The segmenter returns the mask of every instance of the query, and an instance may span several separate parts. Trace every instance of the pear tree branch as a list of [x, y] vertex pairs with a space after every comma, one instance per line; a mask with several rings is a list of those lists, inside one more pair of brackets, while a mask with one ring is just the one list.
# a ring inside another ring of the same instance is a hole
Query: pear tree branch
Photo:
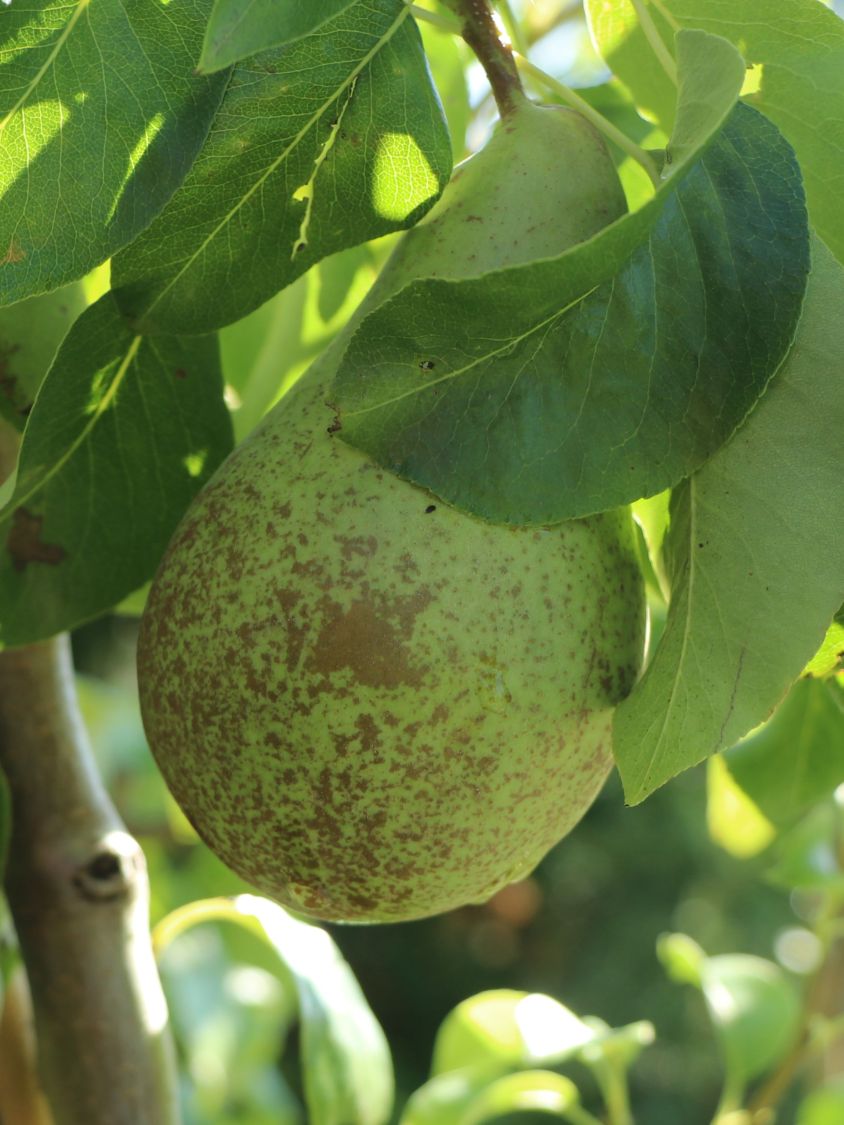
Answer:
[[76, 702], [69, 639], [65, 635], [43, 643], [0, 653], [0, 764], [11, 790], [13, 827], [6, 872], [6, 891], [31, 989], [40, 1081], [56, 1125], [178, 1125], [177, 1083], [164, 999], [153, 958], [148, 927], [148, 886], [143, 853], [119, 820], [97, 774]]

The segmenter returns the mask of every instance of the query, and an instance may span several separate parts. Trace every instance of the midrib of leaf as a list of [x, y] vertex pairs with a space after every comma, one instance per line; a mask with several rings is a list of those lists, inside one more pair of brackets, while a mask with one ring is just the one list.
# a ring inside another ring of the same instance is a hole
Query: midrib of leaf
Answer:
[[40, 476], [29, 490], [22, 496], [13, 496], [17, 508], [27, 503], [33, 496], [44, 488], [72, 457], [95, 427], [115, 397], [142, 342], [142, 335], [137, 335], [132, 340], [110, 386], [99, 402], [88, 423], [82, 429], [75, 439], [44, 475]]
[[255, 182], [232, 209], [226, 214], [186, 261], [182, 267], [170, 280], [141, 315], [147, 315], [152, 312], [186, 272], [190, 269], [206, 248], [234, 218], [240, 210], [296, 147], [307, 133], [320, 119], [343, 92], [348, 89], [360, 74], [389, 40], [395, 35], [401, 25], [410, 15], [410, 8], [404, 7], [392, 24], [359, 63], [346, 79], [312, 116], [278, 157]]
[[595, 285], [544, 320], [530, 327], [527, 331], [509, 338], [499, 347], [483, 354], [462, 367], [426, 382], [422, 386], [411, 388], [399, 394], [364, 408], [346, 411], [346, 417], [359, 416], [394, 405], [406, 398], [423, 393], [429, 389], [443, 383], [460, 377], [479, 365], [491, 361], [497, 356], [508, 351], [553, 323], [594, 293], [600, 286]]
[[688, 534], [689, 558], [686, 614], [683, 629], [680, 653], [659, 733], [643, 774], [645, 781], [650, 773], [662, 748], [666, 730], [678, 698], [678, 689], [683, 677], [683, 673], [691, 630], [691, 622], [695, 577], [695, 554], [693, 548], [696, 532], [695, 480], [693, 476], [688, 480], [689, 498], [689, 530]]
[[77, 6], [58, 38], [47, 58], [7, 115], [0, 122], [0, 136], [7, 124], [27, 101], [42, 79], [54, 63], [75, 25], [89, 4], [91, 0], [78, 0]]

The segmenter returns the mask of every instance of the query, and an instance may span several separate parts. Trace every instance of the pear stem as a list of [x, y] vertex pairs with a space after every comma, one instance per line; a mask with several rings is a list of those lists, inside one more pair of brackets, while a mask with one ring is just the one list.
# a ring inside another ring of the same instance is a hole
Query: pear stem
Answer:
[[[531, 76], [536, 82], [555, 94], [581, 113], [611, 142], [642, 166], [656, 188], [660, 185], [659, 172], [656, 164], [649, 154], [629, 138], [574, 91], [532, 63], [520, 52], [508, 52], [515, 62], [519, 70]], [[445, 32], [460, 34], [460, 26], [454, 21], [411, 3], [407, 4], [414, 16]]]
[[645, 170], [654, 186], [658, 187], [660, 183], [659, 172], [656, 164], [649, 154], [634, 142], [596, 110], [584, 99], [573, 90], [539, 68], [522, 56], [517, 55], [516, 59], [520, 70], [534, 78], [538, 82], [570, 105], [585, 117], [609, 140], [638, 163]]
[[423, 21], [444, 32], [456, 35], [461, 35], [461, 24], [456, 20], [424, 8], [407, 0], [405, 0], [406, 5], [414, 18]]
[[497, 6], [511, 44], [514, 50], [522, 54], [527, 54], [528, 44], [519, 22], [514, 13], [510, 0], [497, 0]]
[[665, 44], [653, 19], [643, 0], [631, 0], [642, 30], [657, 60], [669, 79], [676, 88], [678, 84], [678, 76], [676, 64]]
[[461, 35], [475, 54], [483, 67], [488, 79], [501, 117], [506, 119], [526, 97], [510, 46], [505, 41], [486, 0], [445, 0], [461, 21]]

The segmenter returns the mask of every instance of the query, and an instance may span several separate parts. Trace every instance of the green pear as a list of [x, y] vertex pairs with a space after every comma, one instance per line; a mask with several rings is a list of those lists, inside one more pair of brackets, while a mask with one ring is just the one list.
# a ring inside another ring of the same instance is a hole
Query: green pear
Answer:
[[460, 513], [386, 471], [332, 434], [331, 381], [350, 333], [363, 313], [417, 276], [466, 276], [561, 251], [623, 213], [624, 201], [613, 166], [597, 133], [575, 113], [523, 103], [503, 121], [486, 147], [462, 166], [427, 219], [405, 236], [353, 323], [221, 468], [195, 501], [177, 531], [155, 580], [142, 625], [139, 649], [140, 703], [151, 748], [177, 801], [207, 843], [227, 864], [266, 894], [298, 912], [324, 919], [369, 922], [417, 918], [488, 898], [508, 882], [525, 876], [591, 805], [609, 769], [612, 708], [628, 693], [641, 667], [645, 604], [630, 514], [626, 509], [542, 529], [495, 526]]

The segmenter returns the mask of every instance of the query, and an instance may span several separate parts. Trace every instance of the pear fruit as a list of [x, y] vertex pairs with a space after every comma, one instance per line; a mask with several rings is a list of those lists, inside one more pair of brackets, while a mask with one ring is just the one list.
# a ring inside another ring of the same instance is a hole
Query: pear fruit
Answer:
[[418, 276], [465, 277], [559, 252], [591, 235], [624, 212], [624, 198], [605, 146], [590, 125], [574, 112], [523, 102], [503, 120], [486, 147], [457, 170], [438, 204], [401, 242], [352, 324], [220, 469], [194, 502], [173, 538], [152, 589], [140, 632], [139, 672], [142, 712], [150, 745], [173, 794], [203, 839], [228, 865], [269, 896], [300, 913], [328, 920], [378, 922], [418, 918], [486, 898], [527, 873], [588, 809], [608, 774], [611, 710], [628, 693], [641, 667], [645, 600], [629, 510], [619, 510], [543, 529], [496, 526], [467, 516], [384, 470], [332, 434], [331, 382], [344, 346], [362, 314]]

